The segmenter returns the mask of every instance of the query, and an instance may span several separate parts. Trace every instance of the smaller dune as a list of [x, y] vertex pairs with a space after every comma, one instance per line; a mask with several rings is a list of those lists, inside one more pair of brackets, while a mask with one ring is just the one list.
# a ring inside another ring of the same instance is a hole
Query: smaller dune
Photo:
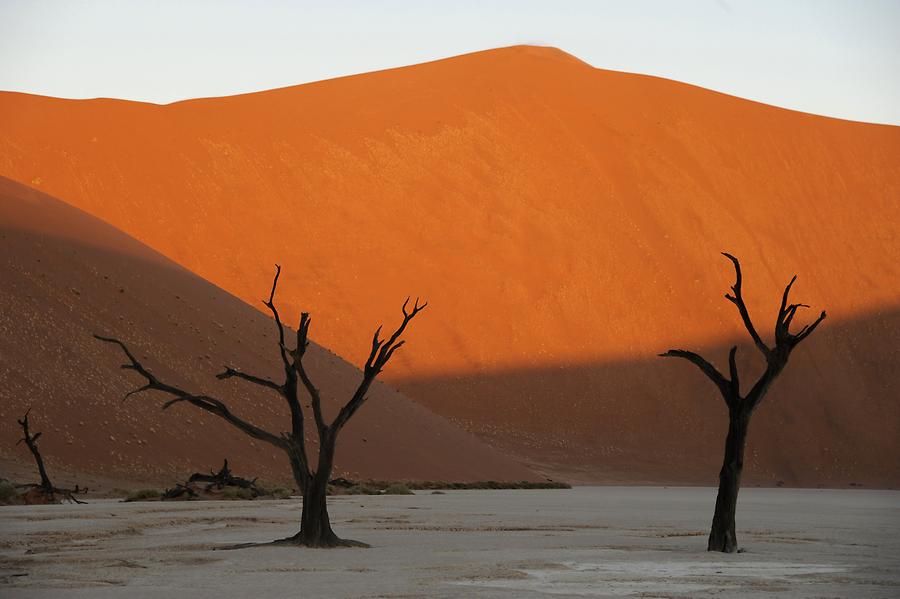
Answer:
[[[120, 369], [121, 353], [92, 338], [94, 332], [123, 338], [152, 371], [173, 384], [222, 398], [238, 414], [276, 433], [288, 426], [287, 409], [280, 398], [239, 382], [215, 380], [224, 363], [277, 380], [280, 372], [274, 325], [271, 319], [234, 297], [180, 267], [111, 226], [49, 196], [0, 177], [0, 343], [0, 462], [23, 472], [30, 466], [28, 453], [13, 448], [20, 434], [16, 421], [31, 405], [34, 430], [44, 432], [40, 447], [53, 473], [80, 472], [100, 477], [168, 483], [227, 459], [241, 472], [276, 481], [289, 481], [289, 466], [276, 449], [250, 439], [217, 418], [185, 405], [161, 411], [162, 395], [142, 394], [122, 402], [123, 395], [142, 384], [140, 377]], [[373, 387], [367, 404], [343, 432], [339, 442], [335, 475], [357, 478], [470, 481], [535, 479], [535, 474], [380, 382]], [[307, 352], [307, 368], [322, 390], [325, 413], [332, 416], [353, 391], [361, 375], [355, 366], [314, 343]], [[366, 352], [376, 321], [369, 330], [360, 330], [360, 354]], [[414, 342], [401, 351], [416, 352]], [[300, 276], [287, 270], [283, 277]]]

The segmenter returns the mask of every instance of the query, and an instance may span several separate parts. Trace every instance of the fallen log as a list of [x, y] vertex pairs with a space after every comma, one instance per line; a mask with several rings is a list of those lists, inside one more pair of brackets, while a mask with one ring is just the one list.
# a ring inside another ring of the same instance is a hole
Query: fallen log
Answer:
[[179, 483], [176, 483], [175, 487], [165, 490], [161, 497], [161, 500], [168, 500], [185, 499], [189, 500], [199, 497], [198, 493], [187, 485], [183, 485]]
[[203, 482], [208, 483], [206, 490], [219, 489], [229, 486], [233, 486], [247, 489], [256, 490], [255, 484], [257, 479], [250, 480], [232, 475], [228, 465], [228, 461], [226, 458], [222, 467], [218, 472], [209, 474], [195, 473], [189, 477], [188, 483]]

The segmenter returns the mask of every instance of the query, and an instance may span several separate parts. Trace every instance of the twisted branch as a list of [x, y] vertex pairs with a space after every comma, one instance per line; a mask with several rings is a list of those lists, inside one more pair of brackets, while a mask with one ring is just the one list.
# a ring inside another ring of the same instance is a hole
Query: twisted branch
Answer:
[[410, 312], [407, 309], [410, 298], [408, 296], [401, 308], [403, 315], [403, 321], [387, 340], [380, 339], [381, 325], [376, 329], [373, 339], [370, 354], [364, 366], [362, 381], [351, 399], [343, 406], [332, 424], [331, 428], [335, 433], [343, 427], [367, 399], [366, 395], [372, 383], [394, 354], [405, 342], [399, 339], [413, 318], [427, 306], [427, 301], [419, 306], [419, 297], [415, 300], [413, 308]]
[[279, 349], [286, 375], [289, 379], [292, 375], [292, 365], [289, 359], [289, 351], [286, 347], [285, 342], [284, 327], [274, 303], [274, 298], [281, 270], [281, 266], [276, 263], [276, 271], [270, 293], [269, 299], [262, 302], [266, 305], [272, 313], [276, 324], [279, 336]]
[[[723, 397], [727, 400], [732, 383], [721, 374], [713, 365], [698, 354], [693, 352], [681, 349], [672, 349], [664, 353], [658, 355], [661, 357], [677, 357], [685, 359], [697, 366], [707, 377], [714, 382], [719, 389]], [[733, 349], [730, 359], [730, 363], [734, 354], [734, 349]]]
[[248, 374], [233, 368], [226, 365], [224, 366], [225, 370], [221, 373], [216, 375], [217, 379], [223, 380], [231, 378], [238, 378], [276, 391], [281, 392], [283, 387], [275, 382], [265, 378]]
[[128, 359], [128, 363], [122, 365], [121, 368], [135, 371], [146, 379], [146, 384], [126, 394], [123, 400], [138, 393], [149, 390], [160, 391], [174, 396], [174, 398], [164, 403], [162, 409], [167, 409], [176, 403], [187, 402], [203, 410], [218, 416], [251, 437], [267, 442], [278, 447], [285, 448], [285, 442], [283, 438], [271, 433], [244, 420], [233, 414], [221, 400], [205, 395], [195, 395], [177, 387], [163, 382], [145, 368], [124, 343], [118, 339], [94, 334], [95, 338], [101, 341], [119, 346]]
[[809, 305], [801, 303], [789, 303], [789, 293], [798, 276], [794, 275], [784, 290], [775, 326], [776, 347], [791, 350], [810, 334], [826, 317], [826, 312], [822, 311], [820, 315], [813, 323], [805, 325], [795, 334], [790, 333], [790, 326], [798, 310], [802, 308], [809, 308]]
[[314, 385], [305, 369], [302, 361], [309, 343], [308, 334], [311, 323], [310, 313], [302, 312], [300, 321], [297, 332], [297, 348], [295, 351], [294, 366], [299, 378], [310, 397], [315, 422], [321, 439], [321, 438], [327, 427], [324, 418], [321, 405], [321, 396], [318, 388]]
[[288, 405], [291, 416], [291, 436], [294, 447], [289, 451], [300, 463], [307, 476], [310, 472], [308, 456], [305, 445], [305, 428], [304, 415], [298, 396], [297, 383], [298, 365], [306, 348], [300, 341], [298, 328], [298, 346], [292, 353], [285, 345], [285, 330], [278, 311], [275, 305], [274, 300], [281, 271], [281, 266], [276, 264], [276, 270], [268, 300], [263, 302], [272, 313], [277, 328], [279, 351], [285, 375], [284, 382], [278, 390]]
[[756, 345], [763, 355], [767, 357], [771, 351], [763, 341], [757, 332], [749, 314], [748, 310], [742, 296], [742, 274], [739, 260], [734, 256], [725, 252], [721, 254], [731, 260], [734, 266], [736, 275], [736, 283], [731, 287], [733, 294], [725, 294], [725, 298], [732, 302], [737, 307], [745, 327]]

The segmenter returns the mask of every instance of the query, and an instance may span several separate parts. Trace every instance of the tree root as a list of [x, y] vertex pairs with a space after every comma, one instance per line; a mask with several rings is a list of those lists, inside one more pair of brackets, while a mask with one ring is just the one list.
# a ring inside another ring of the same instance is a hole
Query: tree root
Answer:
[[48, 488], [38, 483], [30, 483], [26, 484], [16, 485], [16, 488], [25, 489], [30, 489], [21, 494], [27, 504], [45, 504], [60, 503], [56, 497], [60, 497], [65, 501], [75, 504], [87, 504], [87, 502], [78, 499], [75, 495], [84, 494], [89, 490], [86, 488], [81, 488], [77, 486], [73, 489], [68, 489], [53, 487]]
[[371, 545], [363, 542], [349, 539], [343, 539], [336, 536], [326, 541], [320, 541], [309, 542], [302, 540], [299, 533], [296, 535], [267, 542], [257, 543], [242, 543], [215, 548], [218, 550], [235, 550], [256, 547], [287, 546], [296, 547], [319, 548], [371, 548]]

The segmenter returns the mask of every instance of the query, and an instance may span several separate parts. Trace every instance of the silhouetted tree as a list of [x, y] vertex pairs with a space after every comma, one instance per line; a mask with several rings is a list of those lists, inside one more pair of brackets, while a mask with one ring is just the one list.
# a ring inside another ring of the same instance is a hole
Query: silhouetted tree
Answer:
[[37, 441], [42, 435], [41, 431], [32, 435], [30, 431], [29, 421], [30, 407], [22, 419], [16, 420], [23, 430], [24, 437], [15, 444], [18, 445], [24, 442], [32, 454], [38, 468], [40, 479], [40, 484], [22, 485], [26, 487], [31, 487], [43, 495], [45, 501], [56, 502], [57, 495], [73, 503], [86, 503], [77, 499], [74, 495], [78, 493], [84, 493], [88, 489], [81, 489], [76, 485], [75, 489], [64, 489], [55, 487], [50, 480], [46, 470], [42, 456], [37, 445]]
[[[362, 543], [341, 539], [332, 531], [326, 504], [327, 487], [332, 470], [337, 439], [341, 430], [365, 402], [369, 388], [393, 355], [405, 343], [400, 338], [409, 323], [427, 304], [419, 305], [417, 298], [411, 311], [407, 310], [409, 298], [402, 305], [403, 321], [387, 340], [380, 338], [381, 326], [375, 331], [370, 352], [363, 369], [362, 379], [352, 397], [345, 403], [331, 423], [327, 423], [321, 405], [320, 393], [306, 372], [303, 361], [309, 343], [308, 336], [311, 320], [308, 313], [302, 313], [296, 335], [296, 347], [292, 350], [286, 346], [285, 330], [274, 302], [281, 267], [277, 265], [269, 300], [263, 302], [272, 313], [278, 331], [278, 346], [285, 379], [280, 383], [226, 366], [224, 371], [216, 376], [220, 379], [238, 378], [278, 393], [286, 402], [290, 411], [291, 432], [276, 434], [265, 430], [235, 415], [221, 400], [205, 395], [197, 395], [161, 381], [141, 364], [123, 342], [117, 339], [94, 335], [97, 339], [118, 345], [130, 361], [121, 368], [134, 370], [147, 380], [145, 385], [127, 394], [126, 398], [141, 391], [158, 390], [175, 397], [162, 405], [163, 410], [183, 401], [218, 416], [251, 437], [270, 444], [285, 452], [291, 465], [294, 478], [303, 496], [300, 531], [296, 535], [274, 542], [281, 544], [293, 544], [311, 547], [366, 546]], [[313, 462], [308, 454], [305, 441], [305, 418], [299, 395], [301, 384], [310, 399], [313, 420], [318, 436], [318, 454]]]
[[708, 543], [708, 551], [717, 551], [730, 553], [737, 551], [735, 527], [736, 504], [741, 481], [745, 443], [751, 415], [766, 394], [776, 377], [783, 371], [794, 348], [814, 331], [826, 316], [825, 310], [812, 324], [805, 325], [796, 334], [790, 333], [790, 326], [798, 309], [810, 307], [804, 304], [789, 303], [790, 290], [796, 279], [796, 274], [784, 290], [774, 329], [775, 346], [770, 348], [761, 338], [752, 322], [742, 296], [742, 275], [739, 259], [727, 253], [722, 253], [733, 263], [737, 279], [732, 289], [733, 293], [724, 296], [737, 307], [744, 325], [753, 341], [766, 360], [766, 368], [745, 396], [741, 396], [738, 372], [735, 359], [737, 347], [732, 347], [729, 354], [730, 378], [726, 378], [711, 364], [696, 353], [680, 349], [674, 349], [660, 355], [664, 357], [677, 357], [689, 360], [716, 384], [727, 406], [729, 414], [729, 426], [725, 446], [724, 460], [719, 476], [719, 484], [714, 516]]
[[206, 474], [197, 472], [191, 475], [188, 480], [188, 483], [207, 483], [207, 491], [214, 488], [219, 489], [226, 487], [234, 487], [256, 491], [256, 478], [250, 480], [239, 477], [233, 475], [229, 467], [227, 458], [225, 459], [222, 468], [217, 472]]
[[183, 499], [195, 499], [200, 497], [199, 490], [211, 496], [226, 489], [243, 491], [243, 495], [235, 493], [234, 497], [249, 498], [256, 498], [263, 494], [262, 490], [256, 486], [256, 478], [250, 480], [233, 475], [229, 467], [227, 458], [225, 459], [222, 468], [217, 472], [206, 473], [194, 472], [185, 483], [176, 483], [174, 487], [165, 489], [161, 497], [162, 500]]

